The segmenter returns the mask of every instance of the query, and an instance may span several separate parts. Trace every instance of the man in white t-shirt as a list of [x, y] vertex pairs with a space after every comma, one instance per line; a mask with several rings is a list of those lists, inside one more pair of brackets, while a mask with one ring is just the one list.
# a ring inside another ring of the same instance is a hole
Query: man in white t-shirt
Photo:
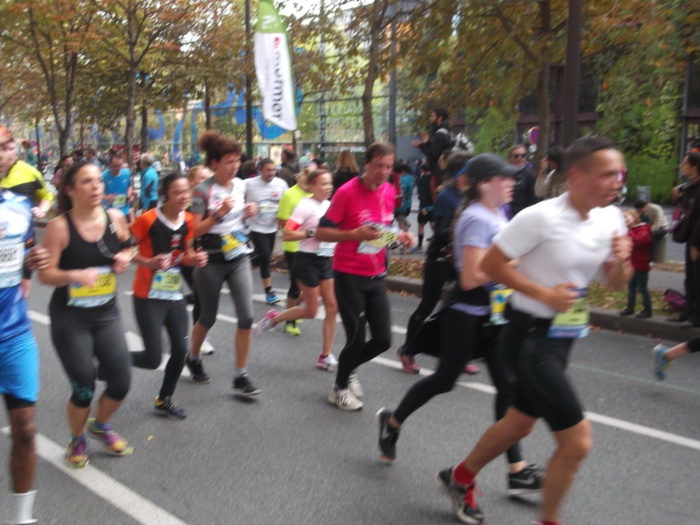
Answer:
[[485, 519], [475, 500], [475, 477], [487, 464], [530, 433], [539, 418], [544, 419], [552, 431], [557, 446], [545, 476], [540, 525], [561, 524], [560, 508], [578, 469], [591, 448], [591, 428], [574, 389], [565, 373], [569, 355], [575, 339], [587, 335], [588, 313], [585, 297], [589, 281], [600, 271], [614, 289], [623, 289], [634, 272], [630, 262], [631, 244], [620, 209], [609, 205], [616, 200], [622, 187], [621, 173], [625, 166], [622, 154], [606, 139], [590, 137], [576, 140], [566, 150], [564, 164], [568, 174], [569, 191], [560, 196], [529, 207], [517, 215], [495, 238], [481, 264], [481, 270], [498, 282], [514, 290], [507, 315], [509, 321], [499, 345], [515, 374], [512, 403], [505, 416], [486, 431], [463, 462], [438, 473], [436, 479], [440, 487], [452, 500], [457, 517], [464, 523], [479, 524]]
[[246, 202], [256, 202], [258, 207], [258, 214], [248, 219], [248, 224], [255, 251], [252, 258], [253, 264], [259, 266], [261, 277], [265, 291], [267, 304], [272, 305], [279, 303], [279, 299], [272, 288], [270, 268], [270, 263], [278, 227], [277, 214], [280, 200], [285, 192], [289, 189], [287, 183], [280, 178], [275, 176], [275, 164], [269, 157], [259, 161], [258, 166], [259, 175], [245, 180], [246, 190]]

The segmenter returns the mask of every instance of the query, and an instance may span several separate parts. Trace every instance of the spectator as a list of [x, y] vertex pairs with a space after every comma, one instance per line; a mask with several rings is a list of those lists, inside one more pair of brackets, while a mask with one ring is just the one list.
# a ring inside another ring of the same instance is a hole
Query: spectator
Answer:
[[430, 172], [436, 177], [437, 186], [442, 185], [442, 171], [439, 164], [439, 159], [444, 152], [452, 148], [452, 136], [448, 126], [449, 112], [445, 107], [440, 106], [433, 109], [430, 114], [429, 120], [430, 128], [429, 132], [421, 131], [421, 140], [414, 140], [412, 143], [413, 146], [420, 149], [427, 158]]
[[294, 150], [287, 148], [283, 148], [281, 155], [282, 162], [279, 170], [277, 176], [284, 180], [290, 188], [296, 183], [295, 176], [299, 171], [299, 168], [295, 161], [296, 157]]
[[421, 165], [421, 175], [416, 184], [419, 202], [418, 217], [418, 244], [410, 251], [418, 252], [422, 250], [422, 245], [424, 237], [424, 232], [425, 224], [431, 222], [431, 227], [434, 231], [433, 214], [433, 176], [430, 171], [430, 167], [427, 161]]
[[155, 208], [158, 202], [158, 188], [159, 176], [153, 166], [154, 159], [152, 155], [148, 153], [140, 156], [139, 163], [141, 171], [141, 187], [140, 192], [141, 208], [145, 211]]
[[557, 197], [568, 190], [568, 183], [565, 171], [562, 170], [561, 164], [563, 153], [563, 148], [556, 146], [548, 150], [546, 158], [542, 160], [540, 170], [536, 181], [534, 190], [536, 197], [547, 199]]
[[514, 216], [525, 208], [535, 204], [539, 200], [535, 193], [536, 176], [528, 165], [526, 146], [520, 144], [512, 146], [509, 151], [509, 163], [522, 169], [515, 175], [516, 183], [513, 198], [511, 205], [512, 215]]
[[257, 176], [257, 166], [254, 160], [248, 160], [243, 163], [238, 173], [238, 177], [244, 180], [253, 177]]
[[396, 167], [393, 175], [399, 184], [401, 198], [399, 207], [395, 207], [394, 214], [399, 226], [402, 230], [407, 231], [410, 227], [410, 223], [408, 223], [407, 218], [410, 214], [412, 203], [412, 197], [414, 186], [414, 180], [409, 165], [403, 162], [399, 162]]
[[24, 161], [32, 167], [36, 168], [38, 164], [38, 159], [31, 142], [27, 140], [22, 140], [21, 144], [24, 150]]
[[336, 171], [333, 175], [333, 189], [334, 193], [344, 184], [358, 175], [359, 175], [359, 169], [356, 161], [350, 150], [342, 150], [339, 155], [338, 159], [338, 163]]
[[57, 188], [58, 188], [62, 180], [63, 175], [73, 163], [73, 157], [70, 155], [64, 155], [60, 160], [55, 170], [53, 179], [52, 180], [52, 184]]
[[632, 241], [631, 261], [634, 269], [634, 275], [628, 285], [628, 299], [626, 307], [619, 314], [625, 316], [634, 314], [637, 290], [638, 288], [642, 298], [644, 309], [635, 316], [640, 319], [650, 318], [652, 314], [651, 298], [648, 289], [648, 282], [651, 265], [651, 248], [652, 238], [651, 225], [641, 221], [639, 214], [634, 210], [624, 210], [624, 214], [628, 230], [628, 234]]

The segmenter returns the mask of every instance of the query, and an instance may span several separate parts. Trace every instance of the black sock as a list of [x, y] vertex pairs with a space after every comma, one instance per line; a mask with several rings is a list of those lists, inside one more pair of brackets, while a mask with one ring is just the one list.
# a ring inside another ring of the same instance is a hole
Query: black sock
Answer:
[[269, 294], [272, 292], [272, 286], [268, 287], [266, 287], [265, 290], [266, 293]]
[[418, 237], [418, 247], [422, 247], [423, 240], [424, 236], [423, 234], [419, 234]]

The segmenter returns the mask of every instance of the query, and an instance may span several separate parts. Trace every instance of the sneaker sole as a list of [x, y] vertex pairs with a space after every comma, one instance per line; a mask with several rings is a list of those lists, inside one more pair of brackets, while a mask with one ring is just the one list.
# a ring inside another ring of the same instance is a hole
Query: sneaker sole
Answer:
[[196, 380], [192, 377], [191, 376], [190, 381], [194, 384], [198, 384], [202, 385], [211, 383], [211, 378], [209, 378], [205, 380]]
[[338, 364], [332, 365], [331, 365], [327, 367], [323, 365], [317, 364], [317, 369], [322, 370], [320, 371], [335, 372], [337, 369]]
[[160, 417], [178, 421], [186, 419], [186, 415], [181, 417], [171, 414], [172, 413], [161, 412], [154, 408], [153, 412], [154, 414], [159, 416]]
[[453, 508], [454, 513], [456, 514], [461, 512], [462, 501], [455, 500], [454, 496], [451, 490], [445, 484], [441, 477], [439, 471], [434, 477], [435, 482], [438, 488], [443, 494], [449, 498]]
[[543, 487], [533, 489], [528, 488], [516, 489], [507, 489], [507, 497], [516, 497], [529, 494], [534, 494], [543, 492]]
[[363, 407], [363, 403], [357, 408], [355, 408], [343, 407], [333, 400], [329, 398], [327, 398], [328, 405], [329, 404], [337, 408], [342, 411], [349, 412], [361, 411]]
[[92, 439], [99, 442], [102, 446], [104, 451], [113, 456], [118, 457], [125, 456], [133, 454], [134, 450], [133, 447], [127, 446], [123, 451], [119, 452], [109, 449], [104, 443], [101, 437], [96, 436], [88, 432], [88, 436]]
[[260, 394], [262, 390], [258, 389], [257, 389], [252, 392], [247, 393], [241, 390], [235, 389], [234, 387], [233, 391], [234, 395], [241, 397], [248, 398], [254, 397]]
[[82, 465], [80, 465], [70, 462], [67, 457], [65, 459], [64, 457], [64, 462], [67, 467], [73, 469], [81, 469], [86, 467], [89, 463], [89, 459]]

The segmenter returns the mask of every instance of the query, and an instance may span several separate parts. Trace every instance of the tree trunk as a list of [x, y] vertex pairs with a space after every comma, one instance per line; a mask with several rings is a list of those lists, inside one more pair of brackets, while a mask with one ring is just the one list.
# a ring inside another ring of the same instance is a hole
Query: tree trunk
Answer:
[[550, 100], [550, 74], [551, 72], [550, 43], [552, 35], [551, 16], [551, 8], [549, 0], [545, 0], [540, 3], [540, 18], [541, 24], [540, 28], [542, 45], [541, 43], [537, 91], [538, 107], [539, 131], [537, 149], [533, 160], [536, 172], [538, 171], [541, 161], [545, 156], [550, 144], [551, 111]]
[[40, 164], [41, 156], [41, 147], [39, 119], [35, 117], [35, 132], [36, 136], [37, 152], [38, 165]]
[[136, 67], [132, 65], [127, 72], [127, 97], [126, 120], [125, 134], [124, 138], [125, 150], [127, 161], [131, 170], [134, 171], [133, 146], [133, 140], [135, 125], [135, 107], [136, 85]]
[[362, 103], [362, 112], [364, 135], [365, 147], [376, 141], [374, 130], [372, 105], [374, 84], [378, 76], [379, 68], [379, 49], [383, 31], [382, 31], [386, 9], [387, 0], [374, 0], [372, 22], [370, 29], [370, 39], [369, 58], [367, 68], [367, 75], [365, 79], [363, 92], [361, 97]]
[[209, 83], [207, 78], [205, 76], [204, 83], [205, 92], [204, 95], [204, 101], [205, 123], [205, 127], [207, 130], [212, 128], [211, 103], [211, 99]]
[[148, 149], [148, 110], [147, 106], [144, 101], [141, 106], [141, 144], [140, 149], [141, 153], [145, 153]]

